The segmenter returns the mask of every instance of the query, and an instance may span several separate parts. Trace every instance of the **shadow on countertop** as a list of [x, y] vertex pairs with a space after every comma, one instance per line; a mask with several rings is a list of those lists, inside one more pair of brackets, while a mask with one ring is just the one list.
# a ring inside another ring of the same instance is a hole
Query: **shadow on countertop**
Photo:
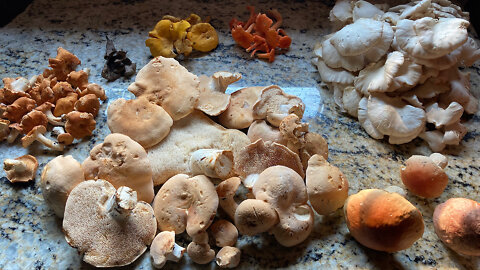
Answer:
[[2, 16], [0, 16], [0, 27], [2, 27], [9, 23], [12, 20], [19, 14], [25, 10], [26, 8], [33, 0], [4, 0], [0, 1], [0, 9], [2, 12]]

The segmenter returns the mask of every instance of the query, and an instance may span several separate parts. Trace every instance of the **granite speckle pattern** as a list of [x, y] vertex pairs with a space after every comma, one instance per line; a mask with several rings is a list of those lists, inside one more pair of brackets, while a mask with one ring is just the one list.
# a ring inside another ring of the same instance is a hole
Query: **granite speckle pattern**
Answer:
[[[106, 34], [114, 41], [117, 48], [128, 51], [128, 57], [137, 63], [137, 70], [150, 60], [149, 52], [144, 43], [148, 32], [165, 13], [185, 17], [192, 11], [203, 17], [210, 15], [220, 35], [220, 43], [217, 49], [210, 53], [195, 55], [180, 62], [196, 75], [211, 74], [221, 69], [243, 73], [243, 79], [231, 87], [230, 91], [246, 86], [276, 84], [292, 94], [300, 96], [306, 104], [307, 110], [304, 120], [310, 123], [311, 130], [321, 133], [328, 139], [330, 153], [329, 161], [339, 167], [349, 180], [351, 194], [365, 188], [382, 188], [393, 184], [400, 185], [399, 170], [401, 164], [412, 154], [429, 154], [431, 150], [419, 139], [405, 145], [395, 146], [370, 138], [355, 119], [339, 112], [315, 69], [310, 63], [312, 46], [321, 36], [330, 32], [327, 16], [333, 1], [249, 1], [262, 11], [275, 6], [284, 16], [284, 28], [293, 40], [290, 51], [277, 57], [274, 64], [252, 58], [229, 37], [227, 22], [234, 16], [243, 20], [249, 17], [243, 1], [173, 1], [89, 0], [81, 1], [37, 0], [11, 23], [0, 29], [0, 77], [30, 76], [41, 73], [47, 65], [49, 57], [54, 57], [58, 46], [64, 47], [77, 55], [82, 61], [82, 68], [87, 67], [91, 69], [90, 81], [101, 84], [107, 91], [108, 100], [102, 104], [97, 126], [93, 136], [70, 147], [64, 152], [81, 161], [86, 158], [90, 149], [109, 133], [106, 123], [105, 108], [116, 98], [132, 96], [126, 89], [133, 79], [121, 79], [109, 84], [100, 75], [104, 62], [103, 57]], [[435, 206], [451, 197], [467, 197], [480, 202], [480, 164], [480, 113], [465, 121], [469, 131], [460, 146], [446, 149], [451, 164], [446, 169], [450, 181], [444, 194], [437, 199], [424, 200], [408, 194], [408, 199], [422, 211], [426, 226], [424, 236], [407, 250], [391, 254], [373, 251], [358, 244], [348, 232], [341, 209], [330, 216], [316, 216], [315, 227], [307, 241], [293, 248], [284, 248], [278, 245], [272, 236], [265, 234], [253, 237], [240, 236], [238, 245], [243, 251], [240, 269], [257, 269], [274, 267], [296, 269], [350, 269], [354, 268], [375, 269], [453, 268], [468, 269], [480, 268], [480, 258], [461, 257], [442, 245], [433, 230], [432, 216]], [[65, 241], [61, 228], [61, 222], [45, 204], [39, 188], [40, 174], [45, 164], [56, 155], [38, 144], [24, 150], [18, 141], [15, 145], [0, 144], [0, 160], [29, 153], [37, 157], [40, 165], [36, 180], [30, 183], [15, 185], [9, 183], [4, 172], [0, 171], [0, 269], [91, 269]], [[187, 257], [179, 264], [167, 263], [166, 269], [190, 268], [207, 269], [215, 267], [214, 263], [206, 266], [194, 265]], [[480, 70], [478, 64], [470, 69], [474, 94], [480, 98]], [[152, 269], [148, 252], [129, 267], [140, 269]], [[180, 237], [179, 244], [186, 247], [187, 239]]]

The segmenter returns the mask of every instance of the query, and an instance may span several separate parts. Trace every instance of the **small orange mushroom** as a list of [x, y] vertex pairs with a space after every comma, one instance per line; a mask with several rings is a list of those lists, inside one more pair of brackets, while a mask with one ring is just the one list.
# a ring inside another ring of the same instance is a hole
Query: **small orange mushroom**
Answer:
[[96, 121], [91, 113], [80, 112], [76, 111], [72, 111], [67, 114], [66, 117], [65, 130], [75, 138], [80, 139], [87, 136], [91, 136], [94, 129], [95, 129]]

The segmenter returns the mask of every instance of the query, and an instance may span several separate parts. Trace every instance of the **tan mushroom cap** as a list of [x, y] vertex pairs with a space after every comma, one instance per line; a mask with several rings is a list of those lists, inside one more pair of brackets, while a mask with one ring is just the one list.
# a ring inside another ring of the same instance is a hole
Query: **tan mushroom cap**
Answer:
[[306, 172], [306, 184], [308, 196], [310, 202], [315, 211], [321, 215], [327, 215], [342, 207], [347, 199], [349, 186], [348, 182], [343, 173], [336, 167], [330, 164], [320, 155], [315, 155], [310, 158]]
[[324, 137], [317, 133], [313, 132], [309, 132], [305, 134], [304, 139], [305, 142], [303, 147], [300, 151], [300, 158], [302, 162], [303, 168], [306, 169], [308, 164], [308, 161], [312, 156], [317, 154], [322, 156], [324, 159], [328, 159], [329, 150], [328, 149], [328, 144]]
[[215, 251], [211, 249], [209, 245], [203, 243], [191, 242], [187, 247], [187, 253], [191, 260], [196, 263], [199, 264], [206, 264], [212, 261], [215, 257]]
[[72, 111], [67, 114], [66, 117], [65, 130], [75, 138], [79, 139], [83, 138], [87, 136], [91, 136], [93, 131], [95, 128], [96, 122], [92, 114], [84, 112]]
[[259, 99], [257, 101], [253, 106], [253, 119], [265, 119], [274, 126], [278, 127], [280, 123], [288, 114], [293, 113], [297, 115], [301, 119], [305, 110], [305, 106], [301, 99], [295, 96], [287, 94], [280, 87], [273, 85], [263, 89]]
[[240, 262], [241, 256], [241, 250], [235, 247], [228, 246], [224, 246], [217, 254], [215, 260], [217, 265], [221, 268], [233, 268], [237, 267]]
[[409, 191], [418, 196], [426, 198], [432, 198], [439, 197], [445, 189], [448, 183], [448, 177], [443, 168], [436, 164], [432, 158], [419, 155], [413, 155], [406, 161], [405, 166], [401, 166], [400, 173], [402, 181]]
[[82, 166], [86, 179], [103, 179], [108, 181], [116, 187], [126, 186], [131, 188], [136, 191], [138, 195], [138, 199], [148, 203], [152, 202], [154, 196], [151, 167], [147, 158], [147, 154], [141, 145], [131, 139], [127, 136], [122, 134], [115, 133], [109, 135], [105, 138], [103, 143], [97, 145], [90, 151], [90, 155], [83, 161]]
[[259, 174], [268, 168], [276, 165], [280, 165], [288, 167], [292, 169], [296, 172], [303, 178], [304, 174], [303, 168], [299, 156], [285, 146], [270, 141], [264, 142], [261, 138], [255, 142], [250, 144], [242, 149], [238, 156], [235, 157], [235, 170], [239, 176], [245, 179], [248, 175]]
[[238, 235], [238, 231], [236, 227], [230, 222], [226, 220], [222, 219], [215, 222], [210, 226], [209, 230], [215, 241], [216, 247], [234, 246], [237, 241]]
[[247, 128], [251, 125], [254, 120], [253, 115], [253, 106], [260, 96], [262, 91], [265, 87], [255, 86], [257, 87], [249, 87], [240, 89], [236, 91], [231, 94], [230, 104], [226, 111], [225, 111], [219, 115], [219, 123], [228, 128], [242, 129]]
[[[152, 207], [144, 202], [137, 202], [135, 196], [126, 196], [118, 192], [109, 182], [102, 180], [88, 180], [80, 183], [71, 191], [66, 203], [63, 222], [63, 228], [67, 242], [81, 253], [85, 262], [97, 267], [105, 267], [122, 266], [130, 264], [143, 254], [154, 238], [157, 227]], [[118, 211], [124, 211], [123, 215]]]
[[344, 209], [346, 222], [351, 235], [361, 244], [375, 250], [389, 252], [395, 252], [409, 248], [415, 241], [422, 237], [424, 230], [424, 225], [422, 215], [419, 210], [398, 193], [389, 193], [383, 190], [375, 189], [367, 189], [350, 196], [345, 203]]
[[186, 248], [180, 246], [175, 243], [175, 233], [171, 231], [163, 231], [158, 234], [154, 239], [150, 247], [150, 255], [153, 261], [152, 263], [155, 268], [163, 268], [163, 267], [167, 261], [171, 261], [178, 262], [182, 258]]
[[442, 242], [457, 253], [468, 256], [480, 256], [480, 203], [466, 198], [451, 198], [436, 207], [433, 215], [433, 219], [435, 232]]
[[40, 187], [41, 188], [43, 197], [48, 206], [53, 210], [58, 217], [63, 217], [66, 203], [68, 195], [74, 187], [85, 180], [84, 174], [80, 163], [74, 159], [71, 155], [67, 156], [60, 155], [48, 162], [42, 171]]
[[162, 107], [148, 101], [148, 99], [144, 97], [140, 97], [132, 100], [126, 100], [122, 98], [116, 100], [110, 104], [107, 110], [107, 122], [110, 130], [114, 133], [123, 133], [139, 143], [145, 148], [151, 147], [157, 144], [165, 138], [169, 134], [173, 121], [170, 116]]
[[208, 178], [201, 175], [190, 178], [186, 175], [180, 174], [174, 176], [164, 183], [158, 192], [153, 203], [153, 206], [159, 229], [163, 231], [175, 231], [176, 234], [180, 234], [186, 230], [189, 236], [193, 237], [205, 231], [211, 224], [218, 208], [218, 197], [214, 186]]
[[148, 157], [152, 166], [153, 174], [153, 180], [155, 185], [161, 184], [171, 177], [177, 174], [191, 174], [189, 165], [189, 161], [191, 154], [200, 149], [212, 149], [232, 151], [234, 158], [237, 156], [242, 148], [250, 143], [248, 137], [242, 131], [231, 129], [226, 129], [212, 120], [200, 111], [194, 111], [191, 115], [173, 123], [171, 130], [168, 136], [162, 141], [148, 150]]
[[7, 178], [11, 183], [22, 182], [27, 182], [34, 179], [37, 171], [38, 165], [37, 159], [33, 156], [29, 155], [25, 155], [12, 159], [4, 159], [4, 169], [6, 173]]
[[217, 194], [219, 198], [219, 204], [223, 211], [227, 213], [231, 220], [234, 220], [235, 212], [238, 206], [238, 205], [234, 198], [235, 194], [241, 183], [240, 178], [236, 177], [232, 177], [225, 180], [218, 184], [216, 188]]
[[262, 200], [270, 204], [277, 211], [279, 218], [279, 223], [271, 230], [276, 239], [281, 245], [289, 247], [296, 245], [304, 241], [309, 235], [313, 228], [314, 216], [313, 211], [307, 203], [307, 190], [301, 176], [293, 170], [284, 166], [274, 166], [266, 169], [260, 174], [252, 189], [254, 195], [257, 200]]
[[277, 224], [279, 220], [278, 215], [274, 208], [268, 203], [261, 200], [253, 199], [248, 199], [241, 202], [238, 206], [235, 213], [235, 224], [239, 232], [244, 235], [251, 235], [251, 236], [268, 231], [272, 228]]
[[149, 100], [163, 107], [168, 114], [176, 121], [188, 115], [193, 111], [199, 95], [199, 88], [198, 90], [199, 81], [197, 76], [189, 72], [186, 68], [182, 66], [174, 58], [165, 58], [160, 56], [153, 59], [138, 72], [134, 83], [132, 83], [127, 89], [137, 97], [144, 96]]
[[47, 117], [43, 112], [37, 110], [33, 110], [28, 113], [22, 117], [20, 124], [21, 129], [23, 134], [28, 134], [34, 127], [38, 126], [42, 126], [47, 127], [48, 122]]
[[88, 94], [81, 97], [76, 101], [74, 105], [74, 109], [77, 111], [91, 113], [95, 118], [97, 115], [100, 107], [100, 103], [99, 100], [95, 94]]
[[229, 94], [224, 94], [229, 84], [231, 84], [241, 79], [241, 74], [237, 73], [233, 73], [222, 71], [214, 73], [211, 77], [208, 77], [203, 75], [199, 77], [200, 84], [199, 85], [200, 94], [195, 108], [202, 111], [211, 116], [216, 116], [227, 110], [230, 104], [231, 98]]
[[279, 129], [271, 126], [267, 124], [267, 122], [263, 120], [255, 120], [250, 126], [248, 130], [247, 135], [252, 143], [258, 140], [258, 139], [262, 139], [264, 141], [270, 141], [285, 145], [287, 144], [286, 140], [283, 137]]

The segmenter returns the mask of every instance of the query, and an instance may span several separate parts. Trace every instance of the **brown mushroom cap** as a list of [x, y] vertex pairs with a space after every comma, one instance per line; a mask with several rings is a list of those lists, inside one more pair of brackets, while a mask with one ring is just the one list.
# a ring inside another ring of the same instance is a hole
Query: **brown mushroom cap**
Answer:
[[27, 97], [20, 97], [11, 104], [6, 107], [6, 110], [3, 116], [12, 122], [20, 123], [21, 120], [24, 115], [31, 111], [36, 107], [36, 103], [34, 100]]
[[145, 148], [152, 147], [160, 142], [169, 134], [173, 121], [169, 114], [160, 106], [150, 102], [144, 97], [140, 97], [132, 100], [126, 100], [122, 98], [116, 100], [109, 105], [107, 112], [107, 122], [110, 130], [114, 133], [123, 133], [139, 143]]
[[309, 132], [304, 135], [304, 145], [299, 154], [302, 162], [303, 167], [306, 168], [309, 160], [313, 155], [317, 154], [322, 156], [326, 159], [328, 159], [328, 145], [327, 141], [323, 137], [323, 136], [317, 133], [313, 132]]
[[159, 229], [163, 231], [175, 231], [176, 234], [180, 234], [186, 230], [189, 236], [193, 237], [205, 231], [211, 224], [218, 208], [218, 197], [214, 186], [208, 178], [201, 175], [190, 178], [186, 175], [180, 174], [174, 176], [164, 183], [158, 192], [153, 203], [153, 206], [157, 220]]
[[263, 89], [260, 97], [253, 106], [253, 119], [265, 119], [271, 124], [278, 127], [280, 123], [285, 117], [291, 113], [295, 114], [301, 119], [305, 110], [305, 106], [301, 99], [295, 96], [287, 94], [280, 88], [277, 86], [273, 85]]
[[95, 117], [97, 116], [100, 106], [100, 102], [95, 94], [88, 94], [81, 97], [76, 101], [74, 105], [74, 109], [77, 111], [90, 113]]
[[238, 231], [236, 227], [230, 222], [226, 220], [222, 219], [223, 220], [218, 220], [211, 225], [209, 229], [210, 233], [214, 237], [216, 246], [218, 247], [233, 246], [234, 246], [237, 241], [238, 235]]
[[434, 163], [434, 161], [429, 157], [417, 155], [412, 155], [406, 162], [406, 166], [402, 166], [400, 173], [402, 181], [409, 191], [418, 196], [426, 198], [432, 198], [439, 197], [445, 189], [448, 183], [448, 176], [441, 167]]
[[258, 174], [268, 168], [276, 165], [280, 165], [288, 167], [292, 169], [299, 174], [303, 179], [304, 175], [303, 168], [299, 156], [285, 146], [270, 141], [264, 142], [261, 138], [255, 142], [250, 144], [243, 148], [239, 154], [235, 158], [235, 170], [239, 176], [245, 179], [249, 175]]
[[80, 139], [87, 136], [91, 136], [93, 131], [95, 128], [96, 122], [92, 114], [88, 113], [81, 112], [75, 111], [70, 111], [66, 116], [65, 130], [75, 138]]
[[315, 155], [310, 158], [306, 172], [306, 184], [308, 196], [310, 202], [315, 211], [321, 215], [326, 215], [331, 213], [343, 206], [348, 196], [348, 189], [349, 187], [348, 182], [343, 173], [336, 167], [329, 164], [321, 155]]
[[433, 215], [433, 219], [435, 232], [442, 242], [457, 253], [468, 256], [480, 256], [480, 203], [466, 198], [452, 198], [441, 204], [436, 207]]
[[37, 159], [33, 156], [29, 155], [23, 155], [25, 156], [18, 157], [13, 160], [9, 159], [4, 159], [4, 168], [8, 180], [13, 183], [20, 182], [27, 182], [34, 179], [37, 171], [38, 165]]
[[178, 262], [181, 258], [186, 250], [175, 243], [175, 233], [171, 231], [163, 231], [158, 234], [154, 239], [150, 247], [150, 254], [152, 258], [153, 262], [152, 263], [155, 268], [162, 268], [168, 260]]
[[97, 145], [91, 150], [88, 158], [83, 161], [82, 166], [86, 179], [103, 179], [108, 181], [118, 188], [122, 186], [126, 186], [131, 188], [136, 191], [138, 195], [138, 199], [148, 203], [152, 202], [154, 196], [151, 167], [147, 158], [147, 154], [142, 146], [127, 136], [119, 133], [109, 134], [105, 139], [103, 143]]
[[70, 93], [65, 97], [61, 98], [57, 100], [53, 114], [55, 116], [60, 116], [63, 114], [67, 114], [73, 111], [74, 110], [74, 106], [78, 99], [78, 95], [75, 93]]
[[[88, 180], [80, 183], [71, 191], [66, 203], [63, 222], [63, 228], [67, 242], [81, 253], [84, 261], [97, 267], [108, 267], [128, 265], [142, 255], [153, 240], [156, 232], [156, 223], [152, 207], [143, 201], [137, 202], [135, 196], [124, 198], [109, 182], [102, 180]], [[125, 211], [124, 215], [119, 215], [118, 211]], [[124, 201], [128, 206], [123, 205]]]
[[424, 225], [422, 215], [419, 210], [403, 197], [396, 193], [389, 193], [383, 190], [375, 189], [363, 190], [356, 194], [349, 196], [345, 203], [344, 209], [347, 226], [352, 236], [361, 244], [372, 249], [380, 251], [393, 252], [403, 250], [408, 248], [423, 235], [424, 229]]
[[66, 81], [71, 84], [73, 88], [78, 88], [82, 90], [87, 88], [88, 82], [88, 73], [83, 70], [78, 70], [80, 71], [73, 71], [68, 74]]
[[45, 201], [58, 217], [63, 217], [67, 198], [72, 189], [77, 185], [85, 180], [84, 174], [80, 163], [74, 159], [71, 155], [67, 156], [60, 155], [48, 162], [44, 168], [41, 177], [40, 187]]
[[249, 87], [240, 89], [232, 93], [230, 100], [230, 104], [226, 111], [219, 115], [219, 122], [224, 126], [228, 128], [242, 129], [247, 128], [251, 125], [254, 120], [253, 115], [253, 106], [260, 96], [261, 92], [265, 87], [255, 86], [257, 87]]
[[23, 116], [20, 125], [23, 134], [28, 134], [34, 127], [38, 126], [42, 126], [47, 127], [48, 122], [47, 117], [43, 112], [37, 110], [33, 110]]
[[274, 208], [268, 203], [261, 200], [253, 199], [248, 199], [241, 202], [238, 206], [235, 213], [235, 224], [238, 230], [241, 234], [253, 236], [254, 235], [265, 232], [269, 230], [278, 223], [278, 215]]
[[237, 267], [240, 262], [241, 256], [241, 252], [239, 248], [229, 246], [225, 246], [217, 253], [216, 257], [216, 261], [217, 265], [221, 268], [233, 268]]
[[53, 72], [54, 77], [61, 81], [65, 81], [67, 79], [67, 75], [71, 72], [75, 70], [77, 66], [81, 64], [81, 61], [73, 54], [63, 48], [59, 47], [57, 50], [57, 57], [49, 59], [49, 66], [53, 69], [46, 72]]
[[68, 82], [60, 81], [62, 82], [59, 82], [52, 87], [52, 89], [54, 96], [54, 100], [55, 102], [62, 98], [66, 97], [67, 95], [71, 93], [75, 93], [75, 91], [72, 87]]
[[74, 139], [72, 135], [68, 133], [62, 133], [57, 136], [57, 139], [59, 143], [65, 145], [69, 145], [73, 143]]
[[199, 81], [197, 76], [189, 72], [186, 68], [182, 66], [174, 58], [165, 58], [160, 56], [153, 59], [138, 72], [134, 83], [132, 83], [127, 89], [137, 97], [144, 96], [149, 100], [163, 107], [172, 118], [174, 120], [178, 120], [188, 115], [193, 111], [199, 95], [199, 88], [198, 90]]

